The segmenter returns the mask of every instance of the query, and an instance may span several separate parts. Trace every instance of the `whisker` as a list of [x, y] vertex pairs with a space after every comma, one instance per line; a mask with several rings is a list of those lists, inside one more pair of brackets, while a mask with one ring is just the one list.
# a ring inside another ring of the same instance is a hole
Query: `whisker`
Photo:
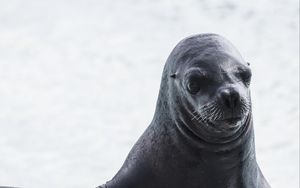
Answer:
[[[199, 115], [197, 111], [195, 109], [192, 113], [193, 118], [191, 120], [197, 119], [198, 114]], [[196, 113], [196, 115], [193, 114]]]

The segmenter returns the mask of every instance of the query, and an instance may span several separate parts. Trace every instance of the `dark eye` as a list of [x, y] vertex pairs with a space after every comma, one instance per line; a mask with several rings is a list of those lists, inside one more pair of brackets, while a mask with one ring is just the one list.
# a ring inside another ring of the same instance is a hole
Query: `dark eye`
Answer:
[[192, 94], [196, 94], [198, 91], [199, 93], [200, 87], [199, 79], [195, 78], [191, 78], [188, 82], [187, 87], [188, 91]]
[[245, 70], [243, 71], [242, 71], [239, 73], [240, 77], [247, 87], [248, 85], [249, 87], [251, 80], [251, 78], [252, 74], [250, 70]]

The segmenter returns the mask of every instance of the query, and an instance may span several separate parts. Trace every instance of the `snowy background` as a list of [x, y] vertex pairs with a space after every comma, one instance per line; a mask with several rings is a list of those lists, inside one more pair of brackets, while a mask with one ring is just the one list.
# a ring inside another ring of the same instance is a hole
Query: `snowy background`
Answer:
[[112, 178], [122, 164], [129, 150], [151, 121], [154, 112], [163, 66], [168, 55], [179, 40], [192, 34], [212, 32], [221, 34], [234, 43], [246, 60], [250, 62], [253, 71], [252, 94], [258, 162], [273, 188], [299, 188], [299, 43], [299, 6], [297, 0], [255, 0], [251, 1], [229, 0], [220, 1], [214, 0], [114, 0], [51, 0], [47, 1], [35, 0], [0, 0], [0, 172], [0, 185], [12, 185], [27, 188], [92, 188]]

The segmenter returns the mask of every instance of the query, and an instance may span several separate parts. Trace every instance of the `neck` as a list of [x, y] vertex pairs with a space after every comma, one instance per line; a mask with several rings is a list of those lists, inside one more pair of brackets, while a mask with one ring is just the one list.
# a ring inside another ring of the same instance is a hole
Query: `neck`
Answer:
[[[255, 155], [254, 133], [253, 132], [252, 119], [250, 118], [246, 123], [245, 128], [238, 138], [226, 143], [222, 143], [218, 144], [214, 143], [210, 143], [200, 138], [187, 128], [183, 121], [168, 121], [164, 120], [162, 124], [157, 122], [152, 124], [152, 125], [156, 130], [159, 135], [167, 135], [166, 138], [169, 145], [163, 144], [159, 146], [167, 146], [161, 150], [162, 153], [158, 155], [161, 159], [168, 159], [161, 162], [171, 167], [174, 163], [178, 164], [178, 171], [183, 171], [183, 169], [188, 169], [185, 173], [193, 173], [196, 177], [200, 176], [199, 183], [204, 183], [213, 187], [221, 187], [224, 182], [230, 186], [227, 187], [247, 187], [247, 182], [254, 182], [250, 179], [256, 178], [258, 173]], [[212, 182], [205, 182], [207, 178]], [[179, 179], [182, 177], [173, 177]], [[224, 180], [221, 183], [220, 180]]]
[[[257, 182], [252, 180], [257, 177], [258, 172], [255, 157], [253, 128], [251, 117], [247, 122], [246, 128], [238, 138], [225, 143], [210, 143], [199, 137], [187, 127], [186, 121], [172, 119], [167, 103], [159, 101], [155, 115], [151, 124], [147, 129], [129, 154], [125, 163], [113, 180], [108, 183], [108, 187], [142, 187], [146, 184], [150, 187], [165, 186], [177, 188], [182, 187], [188, 187], [193, 188], [205, 185], [209, 188], [222, 187], [256, 188], [250, 182]], [[143, 177], [150, 177], [149, 182], [132, 180], [144, 180]]]
[[[257, 172], [257, 166], [255, 156], [254, 133], [251, 114], [250, 112], [247, 119], [241, 129], [233, 135], [230, 141], [217, 143], [208, 141], [202, 138], [189, 128], [188, 123], [191, 124], [191, 117], [186, 114], [181, 114], [180, 109], [174, 109], [173, 113], [167, 106], [161, 105], [163, 109], [159, 109], [155, 115], [156, 122], [151, 125], [161, 134], [167, 135], [168, 142], [173, 144], [170, 152], [174, 152], [174, 148], [176, 148], [176, 155], [180, 156], [179, 160], [186, 159], [180, 162], [192, 163], [200, 167], [200, 171], [204, 168], [209, 171], [208, 175], [212, 175], [217, 178], [224, 178], [230, 180], [230, 175], [234, 174], [240, 178], [235, 180], [239, 182], [230, 181], [233, 183], [237, 183], [241, 184], [248, 181], [247, 179], [255, 177]], [[242, 176], [243, 172], [246, 168], [251, 170], [251, 176]], [[164, 148], [163, 152], [167, 155], [170, 155], [169, 148]], [[165, 112], [165, 114], [161, 116], [161, 112]], [[172, 117], [182, 117], [175, 119]], [[224, 177], [228, 175], [228, 177]]]
[[249, 159], [255, 159], [255, 154], [254, 133], [251, 116], [249, 116], [246, 122], [241, 128], [233, 137], [230, 141], [223, 143], [208, 142], [207, 140], [203, 139], [190, 130], [188, 126], [184, 122], [179, 120], [175, 121], [165, 121], [161, 124], [156, 122], [154, 126], [160, 126], [155, 130], [161, 130], [162, 134], [170, 135], [168, 138], [173, 145], [179, 149], [177, 150], [182, 150], [183, 153], [190, 154], [189, 156], [195, 156], [198, 160], [199, 154], [203, 158], [203, 154], [208, 155], [206, 162], [212, 161], [214, 162], [219, 161], [229, 165], [229, 166], [234, 165]]

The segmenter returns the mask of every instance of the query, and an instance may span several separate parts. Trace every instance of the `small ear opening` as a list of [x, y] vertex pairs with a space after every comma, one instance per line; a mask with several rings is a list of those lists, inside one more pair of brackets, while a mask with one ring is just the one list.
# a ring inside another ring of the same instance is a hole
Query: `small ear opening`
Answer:
[[176, 78], [176, 73], [174, 73], [169, 76], [172, 78]]
[[250, 66], [250, 64], [251, 63], [247, 62], [247, 65]]

